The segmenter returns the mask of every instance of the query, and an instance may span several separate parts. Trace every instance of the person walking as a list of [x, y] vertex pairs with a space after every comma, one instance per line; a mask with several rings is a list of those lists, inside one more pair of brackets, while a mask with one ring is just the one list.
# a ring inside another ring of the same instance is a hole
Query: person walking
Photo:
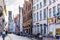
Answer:
[[2, 35], [3, 40], [5, 40], [6, 32], [7, 31], [3, 30]]
[[8, 33], [8, 32], [6, 29], [5, 33], [6, 31], [6, 37]]

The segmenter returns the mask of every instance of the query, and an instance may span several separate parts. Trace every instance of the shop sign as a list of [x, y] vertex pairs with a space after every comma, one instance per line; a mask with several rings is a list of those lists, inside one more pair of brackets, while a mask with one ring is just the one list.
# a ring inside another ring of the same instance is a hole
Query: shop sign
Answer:
[[50, 35], [54, 34], [52, 33], [54, 32], [49, 32]]
[[56, 31], [56, 35], [60, 35], [60, 28], [57, 28]]
[[48, 23], [54, 23], [54, 18], [49, 18], [48, 21]]

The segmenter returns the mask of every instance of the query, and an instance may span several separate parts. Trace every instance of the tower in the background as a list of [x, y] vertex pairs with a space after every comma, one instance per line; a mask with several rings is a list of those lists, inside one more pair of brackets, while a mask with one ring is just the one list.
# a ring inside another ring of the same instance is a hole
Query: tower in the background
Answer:
[[8, 11], [9, 14], [8, 19], [10, 23], [12, 20], [12, 11]]
[[22, 7], [19, 7], [19, 25], [18, 25], [20, 28], [20, 32], [24, 31], [23, 30], [22, 25], [23, 19], [22, 14], [23, 10], [22, 12]]
[[10, 33], [10, 29], [12, 18], [12, 11], [8, 11], [9, 15], [8, 13], [8, 23], [9, 21], [8, 26], [8, 30]]

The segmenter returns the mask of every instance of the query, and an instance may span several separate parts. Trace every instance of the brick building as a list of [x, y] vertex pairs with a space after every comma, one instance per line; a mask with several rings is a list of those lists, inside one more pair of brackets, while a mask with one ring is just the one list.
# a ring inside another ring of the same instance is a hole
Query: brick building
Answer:
[[23, 17], [23, 31], [27, 33], [32, 34], [32, 0], [24, 0], [23, 11], [23, 15], [22, 13]]
[[15, 26], [15, 33], [18, 34], [19, 34], [20, 30], [19, 25], [19, 14], [14, 18]]

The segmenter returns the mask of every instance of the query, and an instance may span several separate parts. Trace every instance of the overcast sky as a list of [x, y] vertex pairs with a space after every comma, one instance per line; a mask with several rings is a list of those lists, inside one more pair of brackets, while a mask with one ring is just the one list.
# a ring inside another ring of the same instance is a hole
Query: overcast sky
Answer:
[[15, 16], [17, 14], [19, 10], [18, 9], [20, 4], [21, 8], [24, 2], [24, 0], [5, 0], [6, 6], [7, 6], [7, 10], [13, 11], [12, 12]]
[[[12, 13], [15, 17], [17, 13], [18, 15], [19, 11], [19, 9], [18, 9], [20, 4], [21, 8], [24, 2], [24, 0], [5, 0], [6, 5], [7, 9], [7, 11], [12, 11]], [[8, 16], [5, 17], [6, 22], [8, 22]]]

